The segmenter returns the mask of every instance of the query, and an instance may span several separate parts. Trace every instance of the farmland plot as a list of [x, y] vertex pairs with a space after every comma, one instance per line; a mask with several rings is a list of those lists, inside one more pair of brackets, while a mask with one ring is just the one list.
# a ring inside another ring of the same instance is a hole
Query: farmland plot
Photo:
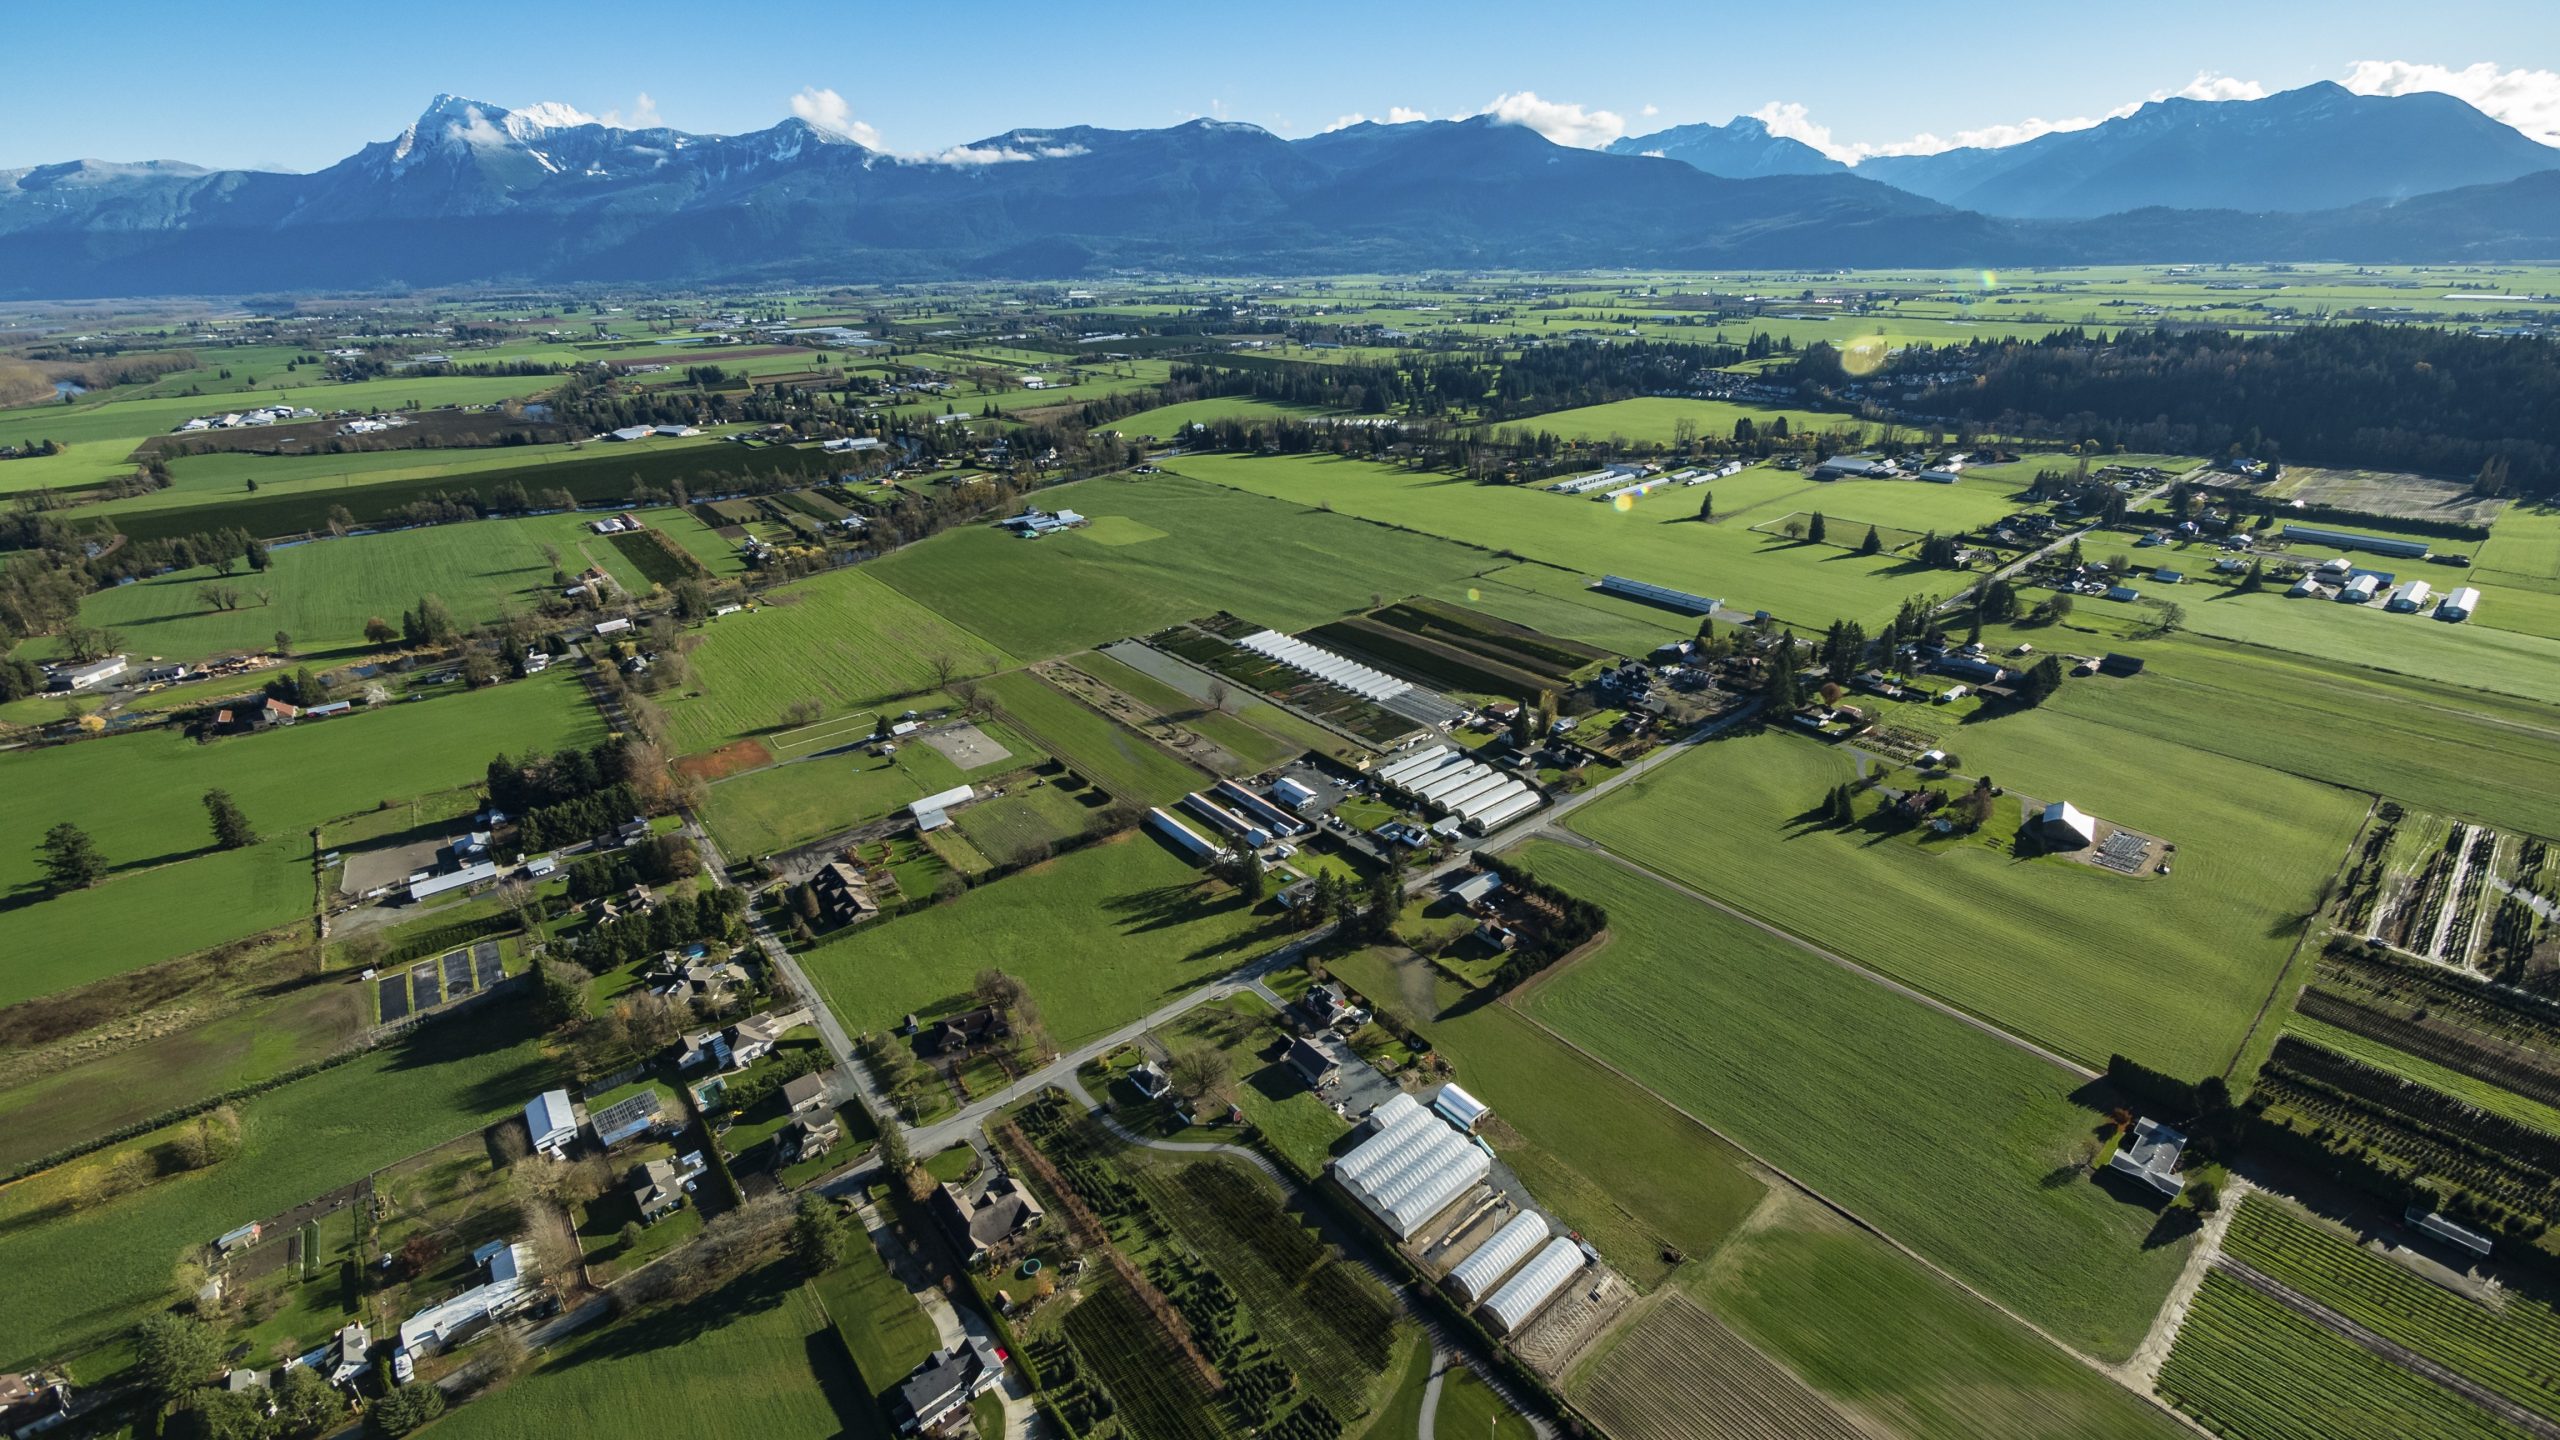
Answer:
[[2173, 876], [2131, 878], [2060, 860], [2020, 860], [1975, 840], [1887, 837], [1811, 824], [1810, 811], [1831, 786], [1857, 778], [1847, 755], [1790, 735], [1770, 733], [1709, 743], [1573, 816], [1571, 827], [1628, 857], [2098, 1068], [2115, 1051], [2180, 1074], [2219, 1070], [2235, 1054], [2365, 807], [2354, 796], [2043, 711], [1967, 726], [1960, 740], [1967, 769], [2036, 796], [2067, 797], [2088, 813], [2167, 838], [2179, 847]]
[[2368, 1353], [2219, 1272], [2212, 1272], [2195, 1298], [2159, 1379], [2161, 1392], [2216, 1432], [2240, 1440], [2327, 1440], [2354, 1434], [2390, 1435], [2396, 1440], [2514, 1440], [2518, 1432], [2423, 1378]]
[[1622, 1440], [1860, 1440], [1864, 1435], [1794, 1377], [1683, 1297], [1675, 1296], [1628, 1328], [1573, 1386], [1577, 1400], [1610, 1434]]

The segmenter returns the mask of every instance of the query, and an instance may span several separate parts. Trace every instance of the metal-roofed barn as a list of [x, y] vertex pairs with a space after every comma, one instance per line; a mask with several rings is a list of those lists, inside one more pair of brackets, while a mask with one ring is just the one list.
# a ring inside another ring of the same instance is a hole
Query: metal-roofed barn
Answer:
[[1576, 1277], [1588, 1260], [1574, 1240], [1560, 1236], [1551, 1239], [1545, 1247], [1484, 1302], [1483, 1316], [1497, 1334], [1515, 1334]]
[[1462, 1305], [1472, 1305], [1484, 1299], [1518, 1266], [1527, 1259], [1550, 1237], [1550, 1227], [1544, 1216], [1532, 1211], [1523, 1211], [1454, 1268], [1446, 1278]]
[[2475, 613], [2480, 601], [2480, 593], [2476, 588], [2465, 586], [2452, 590], [2434, 611], [2434, 618], [2454, 622], [2467, 620]]

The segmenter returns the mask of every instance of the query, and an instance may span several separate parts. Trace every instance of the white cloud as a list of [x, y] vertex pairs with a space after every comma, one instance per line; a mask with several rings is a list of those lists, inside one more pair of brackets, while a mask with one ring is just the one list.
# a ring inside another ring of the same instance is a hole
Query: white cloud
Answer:
[[871, 124], [852, 117], [850, 103], [833, 88], [806, 87], [789, 101], [792, 113], [815, 127], [852, 140], [871, 149], [883, 149], [879, 132]]
[[1651, 103], [1647, 103], [1640, 107], [1639, 114], [1644, 117], [1649, 118], [1659, 115], [1660, 111], [1658, 105]]
[[1858, 156], [1858, 148], [1837, 143], [1829, 128], [1812, 121], [1806, 106], [1800, 103], [1772, 101], [1749, 113], [1747, 118], [1757, 119], [1775, 136], [1797, 140], [1835, 159], [1853, 162]]
[[2152, 99], [2166, 99], [2172, 94], [2181, 98], [2209, 101], [2252, 100], [2264, 98], [2268, 93], [2262, 83], [2213, 72], [2201, 71], [2186, 86], [2174, 92], [2153, 92]]
[[967, 167], [1074, 157], [1088, 153], [1085, 146], [1070, 144], [1038, 146], [1028, 150], [1013, 146], [956, 146], [934, 153], [902, 157], [927, 163]]
[[608, 127], [637, 130], [659, 128], [665, 124], [652, 97], [645, 91], [638, 94], [627, 112], [618, 108], [606, 111], [599, 122]]
[[1384, 125], [1398, 125], [1424, 121], [1429, 118], [1424, 111], [1399, 105], [1390, 107], [1382, 116], [1373, 117], [1363, 112], [1348, 112], [1338, 117], [1317, 133], [1329, 133], [1364, 123], [1376, 123]]
[[1479, 112], [1503, 123], [1528, 127], [1557, 144], [1585, 148], [1601, 148], [1623, 135], [1627, 129], [1624, 118], [1608, 110], [1588, 110], [1582, 105], [1545, 101], [1532, 90], [1501, 95]]
[[2522, 68], [2504, 69], [2485, 61], [2459, 69], [2439, 65], [2402, 61], [2366, 60], [2353, 63], [2343, 85], [2358, 94], [2398, 95], [2427, 90], [2451, 94], [2546, 144], [2560, 144], [2560, 72]]

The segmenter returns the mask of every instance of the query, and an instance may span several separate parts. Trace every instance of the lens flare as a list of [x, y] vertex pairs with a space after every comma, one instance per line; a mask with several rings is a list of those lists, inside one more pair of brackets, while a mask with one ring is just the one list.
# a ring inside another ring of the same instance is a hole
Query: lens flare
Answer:
[[1863, 376], [1872, 374], [1882, 367], [1888, 356], [1889, 347], [1882, 337], [1867, 337], [1849, 343], [1841, 352], [1841, 364], [1844, 371], [1852, 375]]
[[1996, 272], [1992, 270], [1986, 269], [1979, 273], [1979, 284], [1981, 289], [1987, 292], [1996, 289], [1998, 284]]
[[1479, 589], [1471, 586], [1466, 591], [1467, 597], [1470, 603], [1481, 602], [1482, 596]]
[[1613, 498], [1612, 502], [1615, 508], [1622, 512], [1631, 512], [1635, 504], [1635, 497], [1629, 494], [1619, 494]]

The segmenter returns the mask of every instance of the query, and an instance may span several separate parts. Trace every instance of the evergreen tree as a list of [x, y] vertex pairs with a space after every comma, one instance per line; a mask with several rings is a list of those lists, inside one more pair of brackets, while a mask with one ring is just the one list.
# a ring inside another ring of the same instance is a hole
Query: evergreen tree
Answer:
[[95, 886], [104, 875], [105, 865], [92, 839], [79, 827], [67, 821], [56, 824], [47, 831], [39, 851], [48, 889], [56, 894]]
[[1878, 530], [1872, 524], [1866, 532], [1858, 551], [1861, 555], [1872, 556], [1881, 553], [1882, 547]]
[[243, 848], [257, 843], [258, 837], [250, 823], [226, 791], [217, 787], [203, 794], [202, 802], [208, 813], [215, 842], [218, 848], [228, 850]]
[[1710, 492], [1702, 496], [1698, 517], [1702, 521], [1712, 521], [1714, 514], [1714, 495]]
[[1825, 542], [1827, 534], [1827, 521], [1823, 512], [1812, 512], [1808, 526], [1806, 536], [1807, 542], [1819, 544]]

